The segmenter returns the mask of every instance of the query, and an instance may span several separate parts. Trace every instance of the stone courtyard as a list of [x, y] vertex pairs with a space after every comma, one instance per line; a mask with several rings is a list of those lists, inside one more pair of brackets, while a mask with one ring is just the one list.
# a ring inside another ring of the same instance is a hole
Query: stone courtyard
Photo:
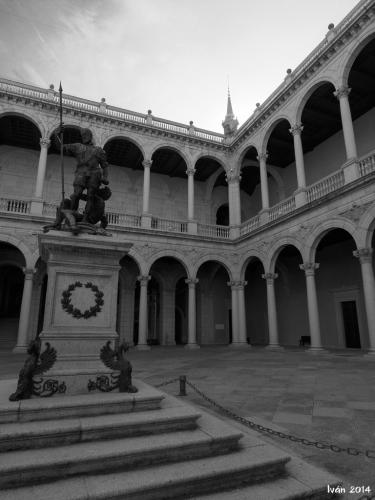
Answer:
[[[157, 385], [183, 374], [204, 393], [232, 411], [257, 423], [282, 432], [289, 432], [297, 436], [350, 448], [365, 450], [375, 450], [375, 383], [374, 361], [353, 350], [339, 351], [313, 355], [301, 349], [285, 349], [281, 351], [269, 351], [262, 348], [229, 349], [224, 347], [205, 347], [192, 351], [176, 347], [158, 347], [148, 351], [131, 350], [128, 356], [133, 365], [133, 376], [152, 385]], [[264, 435], [263, 438], [304, 459], [335, 474], [343, 479], [345, 486], [370, 486], [374, 495], [375, 489], [375, 459], [349, 455], [343, 452], [337, 453], [295, 443], [289, 440]], [[15, 378], [23, 362], [24, 356], [0, 352], [0, 379]], [[188, 387], [187, 401], [214, 412], [213, 407]], [[173, 395], [178, 394], [178, 382], [161, 388]], [[347, 498], [358, 498], [362, 495], [351, 494]], [[245, 428], [239, 424], [240, 428], [245, 433]]]

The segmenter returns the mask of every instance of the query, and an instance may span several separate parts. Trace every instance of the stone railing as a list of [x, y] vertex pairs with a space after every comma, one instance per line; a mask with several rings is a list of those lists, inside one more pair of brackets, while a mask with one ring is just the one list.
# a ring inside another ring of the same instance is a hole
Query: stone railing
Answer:
[[[122, 121], [135, 122], [140, 124], [154, 127], [184, 135], [192, 135], [206, 141], [219, 143], [223, 143], [224, 139], [224, 134], [217, 133], [164, 119], [111, 106], [104, 103], [100, 103], [63, 94], [62, 99], [62, 103], [63, 107], [77, 109], [81, 111], [108, 116]], [[29, 85], [0, 78], [0, 91], [9, 94], [26, 97], [40, 101], [48, 101], [59, 105], [59, 93], [51, 89], [48, 90]]]
[[188, 225], [187, 221], [181, 221], [156, 217], [152, 217], [151, 224], [151, 228], [163, 231], [171, 232], [186, 233]]
[[52, 203], [44, 202], [43, 207], [43, 209], [42, 214], [44, 215], [42, 216], [55, 218], [56, 217], [56, 213], [58, 206], [56, 203]]
[[1, 197], [0, 200], [0, 212], [16, 213], [21, 214], [30, 214], [30, 208], [31, 204], [30, 200], [23, 200], [11, 198]]
[[275, 205], [269, 209], [269, 221], [273, 221], [284, 215], [289, 213], [295, 210], [296, 207], [295, 198], [296, 197], [292, 196]]
[[375, 171], [375, 152], [374, 152], [369, 155], [359, 160], [359, 172], [361, 177], [371, 173]]
[[106, 215], [107, 215], [108, 223], [112, 225], [114, 225], [126, 227], [140, 227], [141, 225], [141, 217], [137, 215], [117, 213], [115, 212], [107, 212]]
[[222, 238], [229, 239], [230, 233], [229, 227], [227, 226], [214, 225], [208, 224], [198, 223], [197, 228], [198, 235], [212, 237], [217, 237]]
[[307, 201], [309, 203], [326, 195], [344, 186], [345, 181], [344, 178], [344, 174], [342, 170], [341, 170], [332, 174], [309, 186], [306, 191]]
[[246, 235], [255, 230], [260, 226], [260, 218], [259, 214], [249, 219], [242, 224], [241, 223], [240, 230], [240, 236]]

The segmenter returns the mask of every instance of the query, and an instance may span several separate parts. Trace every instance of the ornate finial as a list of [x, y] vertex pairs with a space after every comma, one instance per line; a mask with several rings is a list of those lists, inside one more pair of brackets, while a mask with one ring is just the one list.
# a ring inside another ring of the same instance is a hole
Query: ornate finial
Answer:
[[[49, 88], [52, 90], [54, 90], [54, 84], [50, 84]], [[60, 85], [61, 85], [61, 84], [60, 83]]]
[[331, 22], [328, 26], [328, 30], [332, 31], [330, 30], [334, 29], [334, 24], [332, 23]]
[[101, 103], [105, 103], [106, 101], [107, 100], [103, 97], [102, 99], [101, 97]]

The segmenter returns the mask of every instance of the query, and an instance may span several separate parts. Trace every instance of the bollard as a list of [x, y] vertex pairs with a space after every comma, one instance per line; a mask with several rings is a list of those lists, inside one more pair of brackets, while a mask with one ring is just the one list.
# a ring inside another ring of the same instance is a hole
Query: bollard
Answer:
[[180, 396], [186, 396], [186, 377], [187, 376], [183, 375], [179, 377], [180, 390], [179, 395]]

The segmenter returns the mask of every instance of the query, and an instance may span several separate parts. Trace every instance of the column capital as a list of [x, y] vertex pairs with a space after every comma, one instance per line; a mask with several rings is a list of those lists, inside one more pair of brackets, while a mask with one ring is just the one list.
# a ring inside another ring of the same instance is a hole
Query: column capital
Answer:
[[232, 169], [230, 169], [230, 170], [226, 172], [226, 180], [228, 184], [230, 184], [239, 183], [241, 180], [241, 174]]
[[259, 162], [263, 161], [266, 162], [268, 158], [268, 152], [265, 152], [261, 153], [256, 157]]
[[336, 98], [340, 100], [341, 98], [346, 97], [350, 94], [351, 88], [350, 88], [347, 86], [342, 86], [338, 88], [333, 93]]
[[196, 174], [196, 169], [193, 167], [188, 167], [186, 171], [186, 174], [189, 176], [194, 176], [195, 172]]
[[139, 275], [137, 278], [137, 279], [140, 283], [140, 286], [147, 286], [148, 282], [151, 278], [152, 277], [148, 275], [142, 276], [144, 275]]
[[27, 268], [23, 267], [22, 270], [24, 274], [25, 278], [25, 280], [32, 280], [34, 276], [36, 273], [36, 269], [31, 268]]
[[266, 280], [269, 285], [273, 284], [275, 279], [279, 278], [277, 273], [273, 273], [269, 272], [268, 273], [262, 274], [262, 278]]
[[315, 274], [315, 270], [319, 269], [320, 265], [319, 263], [311, 262], [306, 262], [304, 263], [299, 265], [299, 267], [300, 269], [305, 271], [305, 275], [308, 276], [312, 276]]
[[146, 159], [142, 161], [142, 166], [145, 168], [151, 168], [152, 162], [152, 160], [148, 159]]
[[196, 284], [197, 285], [199, 281], [199, 279], [195, 278], [196, 279], [187, 278], [189, 279], [185, 279], [185, 283], [188, 284], [189, 288], [195, 288]]
[[357, 258], [358, 258], [361, 264], [365, 263], [372, 262], [372, 258], [373, 250], [372, 248], [361, 248], [354, 251], [353, 250], [353, 255]]
[[47, 138], [41, 138], [39, 142], [40, 142], [41, 149], [42, 148], [48, 148], [50, 145], [51, 141]]
[[227, 285], [234, 289], [238, 289], [243, 288], [247, 285], [248, 282], [247, 281], [243, 281], [237, 280], [235, 281], [231, 281], [227, 282]]
[[301, 124], [303, 123], [297, 123], [293, 125], [292, 125], [289, 131], [293, 136], [300, 135], [301, 135], [302, 132], [304, 128], [305, 127]]

